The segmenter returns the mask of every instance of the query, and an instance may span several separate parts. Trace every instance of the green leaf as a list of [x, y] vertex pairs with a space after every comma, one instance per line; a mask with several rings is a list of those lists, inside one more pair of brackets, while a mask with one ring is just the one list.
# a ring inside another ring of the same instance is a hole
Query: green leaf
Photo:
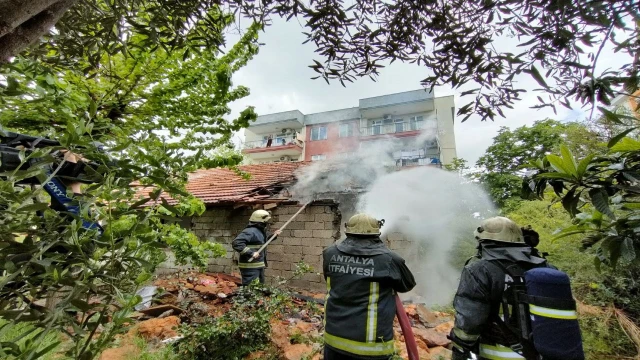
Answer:
[[627, 237], [622, 241], [621, 248], [621, 256], [624, 261], [629, 263], [636, 259], [636, 256], [633, 239]]
[[608, 196], [604, 189], [598, 188], [594, 188], [589, 191], [589, 195], [594, 206], [597, 210], [606, 215], [611, 219], [615, 219], [615, 215], [611, 210], [609, 206], [609, 201]]
[[567, 146], [563, 144], [560, 148], [561, 153], [563, 158], [564, 168], [568, 169], [569, 173], [577, 177], [577, 168], [576, 161], [573, 155]]
[[628, 152], [639, 151], [640, 149], [640, 142], [639, 142], [628, 137], [624, 137], [618, 142], [613, 146], [611, 147], [610, 151], [613, 152]]
[[581, 179], [583, 178], [590, 163], [595, 156], [595, 154], [590, 154], [585, 157], [585, 158], [581, 160], [578, 166], [577, 171], [578, 178]]
[[603, 107], [598, 107], [599, 110], [604, 114], [606, 119], [610, 121], [619, 125], [626, 125], [620, 120], [620, 116]]
[[45, 203], [37, 203], [33, 204], [30, 204], [22, 206], [17, 209], [16, 208], [16, 212], [32, 212], [43, 211], [47, 209], [49, 209], [49, 205]]
[[628, 134], [633, 131], [637, 129], [639, 127], [634, 127], [630, 128], [617, 135], [610, 140], [607, 145], [608, 148], [612, 148], [615, 145]]
[[557, 171], [558, 173], [566, 175], [572, 175], [569, 169], [566, 168], [563, 159], [559, 156], [552, 154], [551, 154], [546, 157], [553, 169]]
[[548, 86], [544, 79], [537, 68], [533, 65], [532, 65], [529, 71], [529, 72], [532, 76], [538, 83], [541, 86], [545, 88], [548, 88]]

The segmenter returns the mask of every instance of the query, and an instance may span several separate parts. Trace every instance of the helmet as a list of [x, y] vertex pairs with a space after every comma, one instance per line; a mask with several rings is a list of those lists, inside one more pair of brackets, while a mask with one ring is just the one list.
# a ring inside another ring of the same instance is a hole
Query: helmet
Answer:
[[264, 210], [257, 210], [252, 213], [252, 214], [249, 220], [251, 222], [261, 223], [265, 223], [269, 221], [271, 218], [271, 216], [269, 212]]
[[384, 220], [379, 221], [376, 219], [366, 214], [357, 214], [352, 216], [345, 225], [346, 231], [344, 231], [348, 234], [363, 235], [380, 235], [380, 227], [384, 224]]
[[474, 232], [475, 238], [478, 240], [490, 240], [506, 242], [525, 242], [521, 228], [513, 221], [505, 217], [494, 217], [484, 220], [482, 223]]

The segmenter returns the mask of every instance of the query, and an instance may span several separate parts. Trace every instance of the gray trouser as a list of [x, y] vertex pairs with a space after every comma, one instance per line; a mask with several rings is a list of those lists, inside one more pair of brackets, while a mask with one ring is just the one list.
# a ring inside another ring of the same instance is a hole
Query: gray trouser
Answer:
[[253, 269], [240, 269], [242, 280], [242, 286], [246, 286], [248, 285], [256, 279], [260, 279], [259, 280], [260, 283], [264, 284], [265, 280], [264, 275], [264, 268], [257, 268]]

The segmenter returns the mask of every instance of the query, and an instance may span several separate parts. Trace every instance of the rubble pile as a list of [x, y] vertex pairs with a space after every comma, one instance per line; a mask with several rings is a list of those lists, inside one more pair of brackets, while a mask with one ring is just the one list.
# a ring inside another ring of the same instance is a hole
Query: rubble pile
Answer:
[[160, 292], [156, 296], [156, 305], [144, 310], [140, 310], [141, 313], [148, 314], [159, 307], [171, 307], [172, 315], [177, 315], [185, 323], [198, 323], [209, 317], [216, 317], [226, 312], [231, 306], [230, 300], [240, 283], [240, 278], [224, 274], [210, 274], [191, 272], [186, 274], [175, 274], [162, 277], [153, 282]]
[[[431, 311], [422, 304], [409, 304], [405, 306], [405, 311], [412, 323], [412, 327], [415, 339], [418, 346], [419, 355], [421, 360], [442, 360], [451, 359], [451, 350], [449, 350], [451, 343], [447, 336], [453, 327], [453, 321], [451, 315], [446, 313]], [[396, 348], [400, 350], [400, 356], [404, 359], [408, 359], [405, 341], [397, 319], [394, 322], [394, 331], [396, 344]]]
[[[181, 324], [199, 324], [209, 318], [221, 316], [231, 308], [232, 302], [240, 283], [239, 277], [222, 274], [201, 273], [192, 272], [165, 276], [154, 281], [153, 285], [143, 290], [147, 293], [153, 292], [152, 300], [144, 302], [135, 317], [138, 321], [125, 337], [131, 339], [135, 336], [143, 337], [147, 342], [156, 344], [172, 342], [181, 338], [178, 329]], [[323, 328], [323, 305], [325, 294], [302, 291], [291, 298], [290, 305], [276, 312], [271, 322], [271, 345], [269, 349], [252, 353], [246, 359], [260, 359], [273, 358], [274, 353], [282, 360], [322, 360]], [[405, 310], [411, 322], [421, 360], [445, 360], [451, 358], [450, 343], [446, 336], [454, 325], [450, 314], [432, 311], [420, 304], [406, 304]], [[129, 341], [124, 341], [119, 348], [111, 349], [104, 353], [100, 360], [120, 360], [136, 354], [138, 350], [131, 346]], [[396, 347], [402, 359], [408, 359], [404, 337], [396, 319], [394, 326]]]

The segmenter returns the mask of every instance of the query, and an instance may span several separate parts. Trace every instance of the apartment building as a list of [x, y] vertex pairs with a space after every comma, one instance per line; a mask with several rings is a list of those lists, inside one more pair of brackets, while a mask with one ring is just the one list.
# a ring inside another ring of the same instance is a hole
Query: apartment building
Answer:
[[437, 97], [431, 92], [423, 89], [369, 98], [360, 99], [357, 107], [329, 111], [311, 114], [304, 114], [298, 110], [260, 116], [245, 132], [244, 153], [253, 163], [259, 163], [283, 161], [318, 161], [338, 157], [342, 158], [352, 156], [359, 152], [389, 156], [380, 156], [381, 161], [387, 161], [396, 166], [439, 165], [450, 163], [456, 155], [454, 128], [455, 105], [453, 96]]

